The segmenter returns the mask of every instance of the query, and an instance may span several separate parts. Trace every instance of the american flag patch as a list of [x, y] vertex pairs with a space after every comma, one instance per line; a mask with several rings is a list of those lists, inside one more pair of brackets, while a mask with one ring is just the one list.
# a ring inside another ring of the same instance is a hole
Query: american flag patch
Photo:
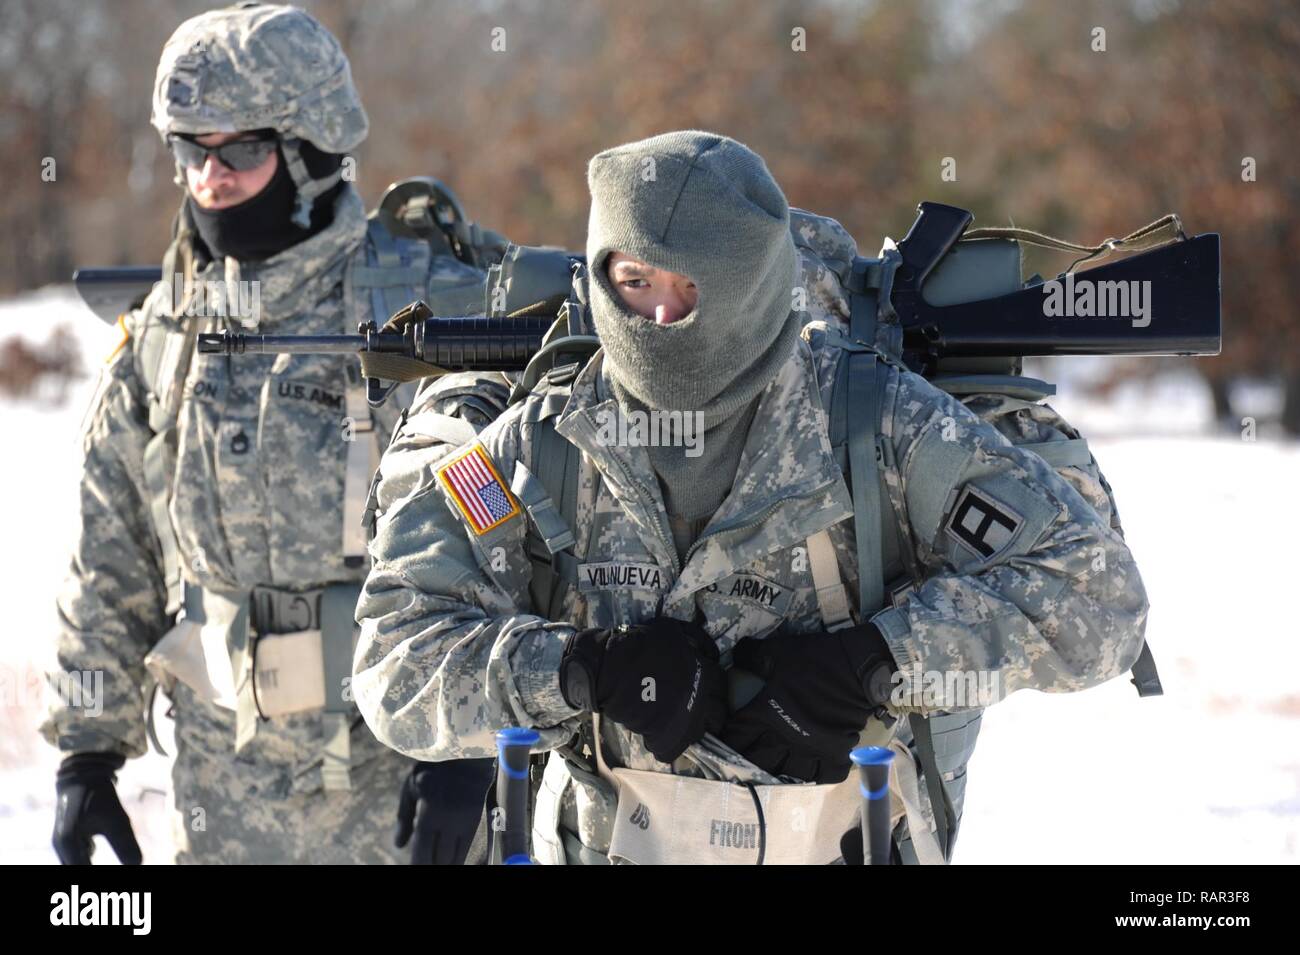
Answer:
[[474, 444], [469, 449], [438, 469], [438, 477], [476, 534], [481, 535], [521, 512], [508, 491], [482, 445]]

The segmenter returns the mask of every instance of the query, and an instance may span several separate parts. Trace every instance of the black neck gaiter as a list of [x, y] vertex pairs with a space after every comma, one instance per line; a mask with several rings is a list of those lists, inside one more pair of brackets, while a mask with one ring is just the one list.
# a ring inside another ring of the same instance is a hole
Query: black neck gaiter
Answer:
[[[240, 261], [263, 261], [325, 229], [332, 223], [335, 200], [346, 184], [342, 181], [316, 198], [312, 211], [310, 228], [303, 229], [293, 224], [291, 218], [295, 206], [297, 191], [282, 154], [277, 152], [279, 163], [275, 175], [262, 191], [238, 205], [218, 210], [204, 210], [187, 193], [186, 202], [190, 218], [199, 236], [214, 258], [232, 257]], [[316, 152], [316, 156], [304, 158], [313, 177], [321, 177], [338, 168], [343, 156]]]

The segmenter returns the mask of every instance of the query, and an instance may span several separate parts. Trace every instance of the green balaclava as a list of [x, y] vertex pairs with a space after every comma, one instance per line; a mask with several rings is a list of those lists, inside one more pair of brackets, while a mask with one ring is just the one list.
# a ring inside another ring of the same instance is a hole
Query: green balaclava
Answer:
[[[587, 246], [592, 314], [617, 399], [625, 409], [703, 413], [702, 455], [689, 458], [682, 447], [649, 447], [651, 463], [659, 477], [680, 550], [684, 539], [693, 538], [730, 490], [759, 395], [790, 355], [800, 325], [791, 298], [797, 275], [797, 255], [789, 229], [789, 204], [760, 157], [741, 143], [714, 133], [682, 130], [603, 151], [589, 162], [588, 181], [592, 197]], [[686, 318], [662, 327], [628, 309], [610, 283], [606, 271], [607, 257], [617, 250], [655, 267], [691, 277], [698, 289], [698, 305]]]

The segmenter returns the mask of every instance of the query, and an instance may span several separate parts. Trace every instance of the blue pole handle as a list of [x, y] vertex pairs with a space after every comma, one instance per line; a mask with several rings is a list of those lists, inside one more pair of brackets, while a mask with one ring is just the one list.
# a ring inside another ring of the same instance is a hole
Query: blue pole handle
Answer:
[[896, 754], [886, 747], [863, 746], [851, 750], [850, 759], [859, 771], [859, 791], [863, 798], [862, 817], [862, 830], [864, 846], [864, 861], [869, 860], [870, 865], [889, 865], [891, 858], [891, 803], [888, 784], [890, 767]]
[[511, 727], [500, 730], [496, 735], [498, 754], [498, 767], [496, 796], [498, 809], [504, 813], [504, 824], [500, 840], [502, 864], [530, 864], [529, 777], [529, 765], [532, 748], [540, 741], [540, 734], [534, 729]]

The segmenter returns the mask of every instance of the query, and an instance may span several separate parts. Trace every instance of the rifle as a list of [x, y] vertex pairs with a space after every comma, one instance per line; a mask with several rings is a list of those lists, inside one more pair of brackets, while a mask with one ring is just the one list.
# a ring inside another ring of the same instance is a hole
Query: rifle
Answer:
[[[974, 218], [968, 210], [924, 201], [904, 240], [886, 243], [879, 258], [854, 258], [845, 281], [851, 295], [880, 290], [875, 346], [901, 356], [910, 369], [927, 376], [949, 370], [1017, 373], [1023, 356], [1102, 356], [1217, 355], [1221, 346], [1219, 235], [1213, 232], [1187, 237], [1175, 215], [1167, 216], [1125, 237], [1093, 246], [1077, 245], [1027, 230], [1011, 228], [968, 229]], [[381, 387], [380, 381], [398, 382], [460, 370], [522, 371], [540, 353], [553, 365], [561, 355], [587, 354], [599, 345], [583, 317], [586, 298], [578, 290], [586, 264], [582, 256], [556, 250], [512, 246], [503, 263], [490, 271], [483, 316], [437, 316], [421, 301], [406, 307], [381, 327], [363, 322], [356, 335], [296, 336], [253, 335], [229, 331], [198, 335], [200, 353], [359, 353], [371, 403], [380, 404], [396, 386]], [[1134, 252], [1129, 257], [1080, 272], [1069, 269], [1048, 282], [1036, 275], [1021, 282], [1019, 242], [1084, 253], [1083, 262], [1113, 252]], [[103, 277], [119, 270], [93, 270], [97, 284], [77, 287], [88, 300], [89, 288], [128, 289], [128, 278], [113, 286]], [[569, 335], [548, 334], [558, 313]], [[538, 374], [536, 365], [516, 388], [530, 388]]]

